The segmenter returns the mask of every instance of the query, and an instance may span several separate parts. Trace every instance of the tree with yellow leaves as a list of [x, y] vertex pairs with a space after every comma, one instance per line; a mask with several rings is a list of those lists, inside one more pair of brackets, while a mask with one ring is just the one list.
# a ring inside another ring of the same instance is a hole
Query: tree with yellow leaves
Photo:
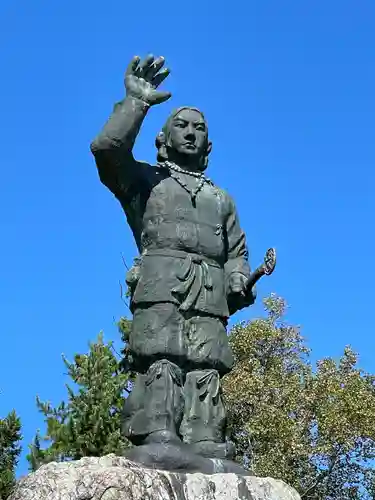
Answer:
[[294, 486], [305, 500], [341, 500], [375, 498], [374, 482], [375, 434], [375, 378], [357, 367], [358, 356], [348, 346], [338, 361], [328, 358], [318, 362], [314, 368], [309, 361], [310, 353], [298, 328], [284, 323], [285, 300], [272, 295], [265, 302], [267, 317], [238, 325], [231, 330], [230, 341], [236, 360], [235, 368], [224, 380], [224, 389], [229, 413], [230, 435], [237, 445], [237, 460], [254, 470], [254, 474], [279, 478]]

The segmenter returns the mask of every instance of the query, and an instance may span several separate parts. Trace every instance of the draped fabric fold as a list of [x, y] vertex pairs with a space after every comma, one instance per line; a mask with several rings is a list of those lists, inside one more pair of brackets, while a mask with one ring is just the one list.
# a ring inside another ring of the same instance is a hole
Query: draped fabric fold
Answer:
[[187, 255], [181, 270], [177, 275], [177, 277], [181, 283], [172, 289], [172, 293], [185, 297], [179, 308], [182, 311], [187, 311], [193, 307], [204, 288], [207, 290], [213, 290], [213, 283], [208, 264], [205, 260], [198, 256]]

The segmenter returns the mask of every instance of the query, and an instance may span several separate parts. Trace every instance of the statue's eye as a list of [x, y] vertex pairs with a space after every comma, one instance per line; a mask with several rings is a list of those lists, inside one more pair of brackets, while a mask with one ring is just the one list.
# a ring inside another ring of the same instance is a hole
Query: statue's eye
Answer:
[[185, 123], [181, 122], [175, 122], [174, 126], [178, 128], [183, 128], [187, 125]]

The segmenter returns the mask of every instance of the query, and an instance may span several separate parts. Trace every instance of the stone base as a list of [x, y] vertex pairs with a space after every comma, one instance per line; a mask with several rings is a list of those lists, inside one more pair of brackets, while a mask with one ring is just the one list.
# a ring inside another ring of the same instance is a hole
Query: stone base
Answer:
[[246, 477], [230, 473], [221, 473], [210, 475], [198, 473], [167, 472], [143, 467], [122, 457], [109, 455], [101, 458], [92, 457], [73, 462], [51, 463], [43, 466], [34, 473], [30, 474], [19, 481], [14, 492], [7, 500], [177, 500], [301, 500], [297, 492], [283, 482], [269, 478]]

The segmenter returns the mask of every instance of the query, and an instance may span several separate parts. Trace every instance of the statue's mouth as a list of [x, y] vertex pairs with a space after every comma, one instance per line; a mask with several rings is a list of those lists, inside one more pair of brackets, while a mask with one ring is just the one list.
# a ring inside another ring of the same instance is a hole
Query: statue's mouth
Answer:
[[184, 147], [188, 149], [195, 150], [196, 148], [195, 144], [191, 143], [187, 143], [183, 144]]

